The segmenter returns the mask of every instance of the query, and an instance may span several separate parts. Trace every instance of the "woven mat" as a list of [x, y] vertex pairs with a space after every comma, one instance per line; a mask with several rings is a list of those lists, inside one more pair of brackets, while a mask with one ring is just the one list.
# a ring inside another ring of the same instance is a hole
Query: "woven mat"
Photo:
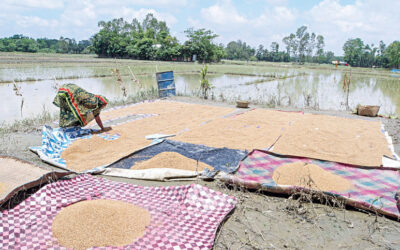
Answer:
[[80, 175], [70, 180], [63, 180], [47, 185], [13, 209], [3, 212], [0, 217], [0, 249], [34, 249], [59, 248], [56, 239], [52, 237], [51, 225], [55, 216], [62, 208], [80, 201], [91, 199], [110, 199], [128, 202], [146, 209], [151, 213], [151, 221], [143, 237], [124, 247], [126, 249], [211, 249], [213, 245], [215, 234], [218, 227], [227, 214], [235, 207], [236, 199], [232, 197], [196, 184], [181, 186], [159, 187], [145, 187], [124, 183], [113, 182], [102, 178], [96, 178], [89, 175]]
[[344, 199], [346, 203], [352, 206], [379, 213], [396, 218], [400, 218], [400, 214], [395, 195], [399, 191], [400, 179], [400, 175], [398, 171], [388, 170], [355, 168], [348, 165], [333, 162], [314, 160], [306, 158], [292, 157], [287, 157], [263, 151], [255, 150], [249, 154], [247, 158], [242, 161], [238, 170], [234, 175], [228, 175], [222, 178], [225, 181], [249, 188], [261, 189], [272, 192], [281, 193], [291, 193], [300, 189], [294, 186], [285, 186], [276, 184], [272, 177], [275, 169], [284, 164], [298, 162], [300, 161], [311, 164], [315, 164], [327, 171], [348, 180], [352, 183], [352, 189], [340, 192], [333, 190], [325, 193], [329, 195], [336, 196]]
[[24, 190], [47, 183], [52, 180], [56, 180], [60, 177], [70, 174], [68, 173], [53, 172], [46, 170], [42, 169], [28, 162], [14, 157], [6, 156], [0, 156], [0, 182], [3, 188], [0, 192], [0, 205], [12, 198], [14, 194], [21, 190]]

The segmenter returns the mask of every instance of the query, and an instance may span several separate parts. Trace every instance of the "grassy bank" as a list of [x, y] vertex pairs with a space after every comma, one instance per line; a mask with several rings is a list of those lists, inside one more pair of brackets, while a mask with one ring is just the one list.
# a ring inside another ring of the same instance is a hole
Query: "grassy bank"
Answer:
[[3, 122], [0, 125], [0, 136], [3, 136], [5, 134], [15, 132], [29, 132], [37, 130], [41, 130], [41, 126], [48, 124], [54, 121], [58, 118], [58, 114], [52, 114], [44, 108], [40, 114], [33, 117], [27, 118], [25, 118], [21, 120], [17, 120], [9, 123]]

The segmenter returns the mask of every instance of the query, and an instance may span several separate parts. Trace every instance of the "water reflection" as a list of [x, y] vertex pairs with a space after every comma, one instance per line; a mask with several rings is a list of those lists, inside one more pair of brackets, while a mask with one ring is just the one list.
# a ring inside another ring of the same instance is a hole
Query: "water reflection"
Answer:
[[[263, 82], [255, 84], [245, 84], [262, 79], [262, 77], [218, 76], [214, 76], [210, 77], [210, 83], [214, 86], [212, 93], [216, 99], [232, 101], [239, 99], [265, 104], [272, 106], [288, 106], [302, 108], [312, 108], [326, 110], [345, 110], [346, 94], [342, 87], [344, 75], [339, 71], [335, 71], [330, 73], [322, 72], [311, 72], [306, 75], [302, 75], [279, 80], [267, 80]], [[360, 76], [352, 76], [349, 97], [349, 105], [353, 110], [358, 104], [367, 105], [381, 105], [380, 114], [387, 115], [399, 115], [400, 107], [400, 88], [399, 81], [388, 78], [371, 77], [359, 75]], [[199, 76], [178, 76], [176, 80], [177, 88], [178, 93], [188, 95], [199, 88]]]
[[[277, 80], [255, 76], [219, 75], [213, 74], [209, 75], [210, 82], [214, 87], [211, 92], [215, 99], [234, 101], [238, 99], [248, 100], [254, 103], [260, 103], [272, 106], [289, 106], [301, 108], [307, 107], [326, 110], [345, 110], [346, 95], [342, 88], [344, 74], [340, 71], [327, 72], [310, 71], [308, 74]], [[59, 111], [52, 103], [56, 92], [55, 81], [50, 80], [17, 83], [23, 92], [24, 102], [22, 117], [20, 111], [21, 97], [15, 95], [12, 84], [0, 84], [0, 121], [8, 121], [34, 116], [41, 113], [44, 108], [52, 113]], [[380, 114], [388, 115], [395, 114], [399, 115], [400, 107], [400, 79], [375, 76], [365, 76], [361, 75], [352, 76], [349, 97], [349, 106], [354, 109], [357, 104], [381, 106]], [[57, 80], [59, 84], [72, 82], [93, 93], [104, 95], [111, 100], [119, 100], [123, 98], [121, 89], [115, 77], [102, 77], [100, 78], [82, 78], [70, 80]], [[177, 93], [181, 95], [195, 95], [199, 90], [199, 74], [181, 74], [175, 76]], [[134, 95], [139, 89], [138, 83], [133, 82], [129, 77], [122, 77], [123, 81], [129, 95]], [[155, 76], [138, 76], [139, 81], [145, 88], [156, 87]], [[289, 70], [284, 73], [291, 76], [297, 74], [296, 70]], [[259, 82], [264, 78], [266, 82]], [[92, 72], [86, 72], [89, 76]], [[0, 76], [6, 74], [3, 72]]]

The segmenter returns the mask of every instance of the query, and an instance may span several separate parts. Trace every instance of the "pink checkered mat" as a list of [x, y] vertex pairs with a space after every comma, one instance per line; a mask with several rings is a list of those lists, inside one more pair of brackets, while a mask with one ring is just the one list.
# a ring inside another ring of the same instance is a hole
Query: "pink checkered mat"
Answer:
[[87, 175], [80, 175], [70, 180], [63, 180], [45, 186], [13, 209], [5, 211], [0, 216], [0, 249], [33, 249], [60, 248], [52, 234], [51, 225], [55, 216], [62, 208], [83, 200], [92, 199], [110, 199], [128, 202], [148, 209], [151, 215], [151, 221], [143, 237], [124, 247], [126, 249], [212, 249], [216, 230], [228, 213], [235, 207], [236, 199], [232, 197], [196, 184], [181, 186], [157, 187], [146, 187], [110, 181], [102, 178], [98, 178]]
[[241, 162], [238, 170], [235, 174], [224, 177], [224, 181], [251, 188], [255, 188], [277, 193], [290, 193], [299, 189], [299, 187], [293, 186], [279, 185], [275, 183], [272, 177], [275, 169], [283, 164], [291, 163], [299, 161], [317, 165], [325, 170], [348, 180], [353, 184], [350, 190], [339, 192], [334, 190], [324, 193], [345, 199], [346, 203], [352, 206], [379, 213], [396, 218], [400, 218], [398, 203], [396, 194], [399, 190], [400, 180], [400, 175], [398, 171], [388, 170], [355, 168], [349, 165], [333, 162], [316, 160], [305, 158], [285, 156], [280, 155], [269, 152], [254, 150]]

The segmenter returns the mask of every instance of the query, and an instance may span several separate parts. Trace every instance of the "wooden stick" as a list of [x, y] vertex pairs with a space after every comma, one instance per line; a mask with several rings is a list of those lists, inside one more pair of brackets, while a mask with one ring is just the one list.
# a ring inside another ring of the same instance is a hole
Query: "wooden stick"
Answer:
[[130, 67], [129, 65], [128, 68], [131, 74], [134, 79], [134, 81], [138, 82], [138, 81]]

